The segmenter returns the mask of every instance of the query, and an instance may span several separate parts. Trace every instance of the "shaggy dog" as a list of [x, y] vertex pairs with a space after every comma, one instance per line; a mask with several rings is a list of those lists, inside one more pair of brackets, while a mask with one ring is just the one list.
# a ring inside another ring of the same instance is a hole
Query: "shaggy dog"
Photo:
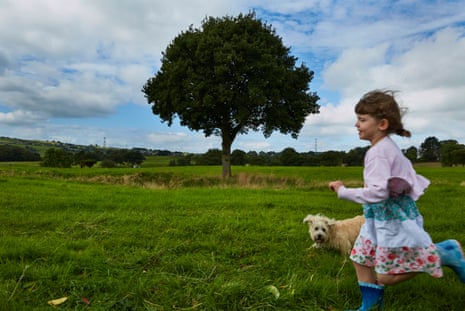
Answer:
[[315, 243], [312, 247], [318, 248], [323, 247], [331, 248], [340, 250], [342, 254], [350, 255], [351, 250], [358, 235], [361, 227], [364, 222], [364, 216], [358, 216], [349, 219], [339, 220], [331, 219], [319, 214], [317, 215], [307, 215], [302, 222], [308, 223], [310, 236]]

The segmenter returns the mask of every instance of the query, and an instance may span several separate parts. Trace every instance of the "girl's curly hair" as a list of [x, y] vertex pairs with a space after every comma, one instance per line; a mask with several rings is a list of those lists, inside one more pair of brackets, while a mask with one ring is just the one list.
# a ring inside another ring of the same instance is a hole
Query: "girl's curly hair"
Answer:
[[395, 134], [406, 137], [411, 137], [411, 132], [405, 129], [404, 128], [402, 122], [401, 109], [395, 99], [395, 91], [389, 90], [373, 90], [363, 95], [355, 107], [355, 113], [360, 114], [368, 114], [380, 120], [385, 119], [389, 121], [389, 126], [387, 130], [388, 134]]

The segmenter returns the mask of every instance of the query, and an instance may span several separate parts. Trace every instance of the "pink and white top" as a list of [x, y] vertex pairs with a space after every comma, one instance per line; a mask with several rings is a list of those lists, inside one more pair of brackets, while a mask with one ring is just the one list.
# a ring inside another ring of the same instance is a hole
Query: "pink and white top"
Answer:
[[404, 192], [416, 202], [429, 185], [430, 181], [424, 177], [416, 173], [409, 159], [405, 157], [399, 148], [388, 135], [370, 148], [365, 155], [363, 176], [365, 185], [363, 188], [348, 188], [341, 186], [338, 190], [338, 198], [348, 200], [362, 204], [376, 203], [387, 199], [392, 191], [388, 186], [388, 182], [394, 178], [401, 179], [407, 183], [395, 183], [396, 187], [401, 187], [404, 189], [395, 189], [395, 192]]

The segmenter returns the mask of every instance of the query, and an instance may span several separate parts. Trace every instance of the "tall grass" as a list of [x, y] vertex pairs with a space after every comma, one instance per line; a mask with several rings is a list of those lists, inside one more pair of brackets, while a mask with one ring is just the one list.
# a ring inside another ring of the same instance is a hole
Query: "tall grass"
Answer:
[[[359, 306], [360, 295], [351, 263], [337, 252], [310, 249], [311, 241], [302, 220], [308, 213], [322, 213], [335, 218], [349, 217], [360, 213], [360, 206], [339, 200], [326, 189], [328, 180], [343, 179], [354, 185], [361, 184], [361, 168], [327, 168], [233, 167], [234, 180], [224, 181], [219, 177], [220, 167], [158, 167], [134, 169], [54, 169], [14, 164], [0, 166], [0, 310], [51, 310], [47, 301], [67, 296], [68, 300], [55, 308], [62, 310], [340, 310]], [[432, 186], [418, 204], [425, 218], [425, 227], [436, 241], [453, 237], [465, 244], [463, 221], [465, 214], [463, 207], [465, 172], [463, 168], [423, 168], [419, 171], [432, 180]], [[437, 280], [425, 275], [386, 290], [386, 310], [463, 310], [465, 305], [465, 285], [460, 283], [452, 271], [447, 269], [443, 278]]]

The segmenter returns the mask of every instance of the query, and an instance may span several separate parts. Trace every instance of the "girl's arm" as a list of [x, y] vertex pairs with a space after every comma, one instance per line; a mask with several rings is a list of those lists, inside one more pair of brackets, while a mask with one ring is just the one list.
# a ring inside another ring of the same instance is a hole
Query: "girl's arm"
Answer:
[[356, 188], [346, 188], [342, 183], [337, 181], [330, 183], [330, 187], [333, 186], [335, 192], [337, 192], [338, 198], [352, 201], [361, 204], [381, 202], [389, 197], [388, 182], [391, 170], [389, 161], [386, 157], [378, 155], [375, 157], [367, 157], [364, 170], [364, 187]]

